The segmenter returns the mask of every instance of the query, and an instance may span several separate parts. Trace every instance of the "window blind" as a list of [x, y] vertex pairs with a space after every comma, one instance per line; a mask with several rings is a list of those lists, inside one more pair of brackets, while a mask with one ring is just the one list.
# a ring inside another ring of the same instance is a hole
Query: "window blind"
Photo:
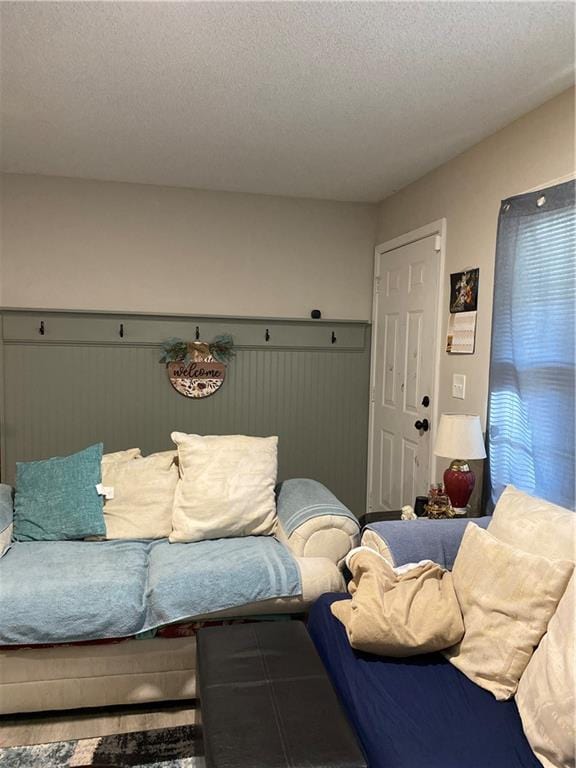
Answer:
[[492, 502], [496, 502], [504, 487], [509, 483], [531, 494], [574, 510], [575, 500], [575, 355], [576, 263], [575, 181], [503, 201], [499, 216], [495, 275], [488, 424], [490, 477]]

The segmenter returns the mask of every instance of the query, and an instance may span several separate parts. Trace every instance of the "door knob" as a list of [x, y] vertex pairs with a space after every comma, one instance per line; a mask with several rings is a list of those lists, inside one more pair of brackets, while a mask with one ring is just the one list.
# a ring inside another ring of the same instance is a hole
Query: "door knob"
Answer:
[[419, 420], [415, 422], [414, 426], [417, 430], [425, 432], [429, 430], [429, 423], [428, 419], [424, 418], [423, 420]]

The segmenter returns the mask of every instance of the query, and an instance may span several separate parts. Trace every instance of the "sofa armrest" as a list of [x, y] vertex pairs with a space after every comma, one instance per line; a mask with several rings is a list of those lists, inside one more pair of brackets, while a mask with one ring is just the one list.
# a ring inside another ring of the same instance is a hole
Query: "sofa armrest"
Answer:
[[2, 557], [11, 545], [12, 540], [13, 522], [13, 491], [11, 487], [4, 484], [0, 484], [0, 557]]
[[416, 520], [379, 522], [370, 524], [364, 531], [361, 544], [376, 550], [382, 555], [395, 567], [411, 562], [418, 562], [425, 559], [431, 560], [450, 570], [453, 566], [464, 532], [468, 524], [476, 524], [483, 528], [487, 527], [492, 518], [489, 516], [477, 518], [429, 520], [421, 518]]
[[349, 550], [358, 544], [360, 527], [357, 519], [322, 483], [309, 479], [290, 479], [276, 486], [278, 525], [277, 538], [289, 548], [293, 554], [299, 557], [326, 557], [338, 565], [342, 565]]

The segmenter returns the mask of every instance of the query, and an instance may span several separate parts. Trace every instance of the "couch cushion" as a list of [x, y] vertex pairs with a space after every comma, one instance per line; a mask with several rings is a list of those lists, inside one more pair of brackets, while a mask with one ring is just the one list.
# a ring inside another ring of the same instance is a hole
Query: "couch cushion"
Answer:
[[[0, 645], [48, 644], [127, 637], [170, 623], [262, 601], [269, 602], [268, 613], [275, 598], [301, 596], [302, 591], [299, 567], [289, 551], [273, 537], [245, 537], [172, 545], [166, 540], [152, 541], [46, 542], [16, 543], [0, 561]], [[307, 596], [293, 602], [294, 611], [305, 601], [313, 599], [320, 589], [339, 585], [339, 573], [329, 561], [321, 558], [308, 576]]]
[[518, 711], [513, 700], [502, 702], [496, 701], [490, 693], [477, 686], [437, 654], [399, 659], [379, 657], [355, 651], [350, 647], [344, 628], [331, 613], [330, 604], [335, 600], [347, 599], [345, 595], [325, 595], [314, 604], [309, 617], [308, 628], [362, 745], [371, 768], [535, 768], [541, 768], [524, 735]]
[[454, 586], [463, 616], [465, 631], [462, 641], [444, 653], [451, 662], [477, 684], [490, 691], [499, 699], [510, 698], [515, 692], [520, 678], [536, 646], [542, 637], [573, 572], [573, 563], [569, 561], [554, 561], [522, 551], [498, 540], [488, 532], [470, 523], [465, 532], [452, 573]]
[[188, 435], [173, 431], [172, 438], [178, 447], [180, 478], [174, 499], [173, 528], [169, 539], [174, 542], [189, 542], [221, 538], [273, 534], [276, 526], [276, 508], [274, 491], [277, 473], [277, 437], [260, 438], [240, 435], [212, 436]]
[[96, 488], [101, 479], [102, 442], [70, 456], [30, 462], [16, 462], [16, 488], [14, 512], [14, 538], [19, 541], [72, 540], [104, 535], [103, 501]]
[[298, 566], [288, 550], [273, 537], [244, 537], [177, 544], [171, 544], [165, 541], [156, 542], [151, 546], [148, 583], [149, 626], [155, 626], [276, 597], [301, 595], [302, 590]]
[[0, 561], [0, 644], [54, 643], [129, 636], [140, 630], [145, 619], [146, 566], [148, 544], [143, 542], [114, 541], [109, 542], [16, 542]]
[[545, 768], [562, 768], [575, 765], [575, 717], [576, 603], [576, 577], [574, 575], [549, 624], [548, 630], [534, 654], [520, 680], [516, 700], [526, 735], [532, 747]]
[[194, 618], [194, 620], [212, 618], [216, 619], [225, 618], [233, 618], [283, 614], [303, 614], [322, 595], [328, 592], [345, 592], [345, 586], [342, 574], [335, 564], [326, 558], [295, 558], [301, 575], [302, 594], [286, 597], [278, 597], [246, 603], [240, 606], [234, 606], [217, 612], [211, 611], [206, 614]]
[[495, 507], [493, 517], [488, 529], [491, 534], [500, 540], [524, 551], [554, 560], [566, 559], [574, 561], [576, 557], [576, 513], [551, 503], [531, 496], [509, 485], [503, 492]]

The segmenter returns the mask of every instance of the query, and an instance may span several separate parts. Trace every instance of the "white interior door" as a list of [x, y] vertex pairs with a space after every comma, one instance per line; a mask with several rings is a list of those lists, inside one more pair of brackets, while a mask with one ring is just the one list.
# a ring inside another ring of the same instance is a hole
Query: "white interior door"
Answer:
[[372, 378], [368, 484], [368, 510], [398, 509], [405, 504], [414, 504], [415, 497], [426, 493], [431, 479], [431, 436], [435, 410], [435, 381], [437, 338], [437, 324], [441, 239], [438, 234], [432, 234], [388, 250], [383, 245], [376, 251], [372, 341]]

